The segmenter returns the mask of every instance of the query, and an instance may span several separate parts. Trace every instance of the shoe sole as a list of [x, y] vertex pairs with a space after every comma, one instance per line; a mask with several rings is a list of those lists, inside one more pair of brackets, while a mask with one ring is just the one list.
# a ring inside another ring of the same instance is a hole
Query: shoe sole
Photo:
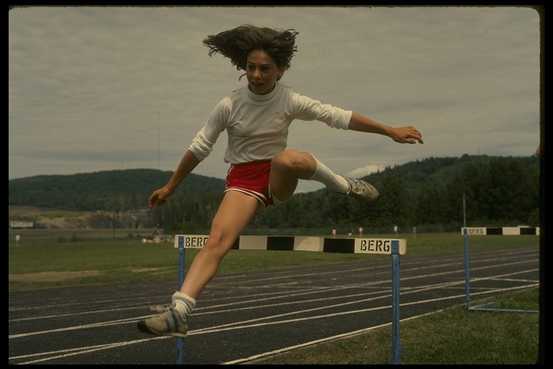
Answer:
[[159, 336], [168, 336], [173, 337], [182, 338], [186, 337], [187, 334], [180, 333], [176, 332], [162, 332], [154, 331], [149, 328], [142, 322], [138, 322], [137, 325], [138, 330], [145, 333], [152, 335]]
[[353, 193], [351, 193], [350, 196], [355, 199], [357, 200], [361, 200], [366, 202], [369, 203], [375, 202], [379, 197], [378, 194], [376, 197], [368, 198], [364, 196]]

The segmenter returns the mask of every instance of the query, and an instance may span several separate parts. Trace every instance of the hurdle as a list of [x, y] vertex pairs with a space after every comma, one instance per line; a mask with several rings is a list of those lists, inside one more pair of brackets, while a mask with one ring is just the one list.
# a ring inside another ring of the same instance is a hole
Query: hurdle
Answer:
[[[401, 347], [400, 342], [400, 255], [406, 255], [407, 243], [405, 239], [387, 238], [347, 238], [304, 236], [268, 236], [242, 235], [237, 238], [231, 249], [240, 250], [296, 251], [304, 251], [338, 253], [348, 253], [390, 255], [392, 262], [392, 335], [391, 364], [400, 364]], [[174, 247], [178, 249], [179, 257], [178, 288], [179, 290], [185, 278], [185, 249], [200, 249], [205, 246], [209, 237], [208, 235], [181, 235], [175, 235]], [[176, 364], [184, 364], [184, 338], [178, 337], [176, 344]]]
[[465, 297], [465, 306], [468, 311], [508, 312], [511, 313], [539, 313], [539, 310], [512, 309], [489, 307], [495, 303], [488, 303], [476, 305], [471, 305], [470, 294], [470, 265], [469, 246], [470, 248], [469, 236], [503, 235], [507, 236], [512, 235], [539, 235], [539, 227], [527, 229], [531, 227], [462, 227], [461, 230], [464, 240], [464, 253]]

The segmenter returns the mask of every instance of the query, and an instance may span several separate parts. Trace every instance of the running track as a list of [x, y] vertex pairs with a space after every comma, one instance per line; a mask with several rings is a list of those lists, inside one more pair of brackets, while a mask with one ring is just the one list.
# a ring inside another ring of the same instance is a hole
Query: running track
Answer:
[[[379, 326], [388, 326], [391, 321], [391, 257], [367, 255], [367, 259], [328, 266], [296, 267], [263, 272], [227, 274], [214, 278], [204, 292], [196, 307], [185, 342], [185, 364], [243, 363], [278, 352], [334, 338], [366, 331]], [[176, 287], [176, 281], [172, 283], [71, 288], [9, 294], [9, 364], [39, 363], [52, 364], [174, 364], [176, 356], [175, 338], [150, 336], [135, 329], [137, 321], [152, 314], [148, 306], [168, 303]], [[401, 258], [401, 321], [465, 302], [463, 256], [412, 257], [407, 254]], [[538, 248], [471, 253], [471, 289], [473, 298], [490, 296], [506, 291], [539, 285], [539, 253]]]

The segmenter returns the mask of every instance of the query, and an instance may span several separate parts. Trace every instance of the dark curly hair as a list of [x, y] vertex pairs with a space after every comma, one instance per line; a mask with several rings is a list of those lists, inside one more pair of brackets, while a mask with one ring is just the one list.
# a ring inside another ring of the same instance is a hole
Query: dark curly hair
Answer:
[[299, 33], [292, 29], [280, 31], [265, 27], [258, 27], [250, 25], [242, 25], [233, 29], [221, 32], [215, 35], [210, 35], [202, 42], [210, 48], [209, 57], [215, 53], [219, 53], [230, 59], [232, 63], [239, 70], [246, 70], [247, 57], [250, 51], [258, 49], [264, 50], [275, 62], [278, 67], [284, 70], [290, 68], [290, 62], [297, 49], [295, 45], [295, 38]]

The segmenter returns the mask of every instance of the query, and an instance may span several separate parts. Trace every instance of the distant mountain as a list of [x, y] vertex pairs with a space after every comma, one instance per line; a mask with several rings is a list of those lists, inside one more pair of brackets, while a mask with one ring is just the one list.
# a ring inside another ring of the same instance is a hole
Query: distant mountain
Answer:
[[[9, 205], [18, 205], [75, 210], [127, 210], [147, 207], [147, 201], [152, 191], [166, 184], [173, 172], [148, 169], [129, 169], [67, 175], [43, 175], [9, 180]], [[203, 194], [221, 192], [224, 188], [224, 180], [195, 174], [190, 174], [177, 189], [175, 196], [190, 194], [199, 199]]]
[[[440, 225], [432, 229], [457, 229], [463, 218], [461, 199], [464, 192], [467, 200], [467, 221], [471, 224], [487, 225], [538, 224], [540, 201], [539, 193], [540, 163], [538, 157], [508, 157], [464, 155], [460, 157], [433, 157], [384, 168], [363, 178], [375, 185], [381, 194], [375, 204], [365, 204], [346, 196], [323, 189], [294, 195], [290, 200], [259, 213], [252, 222], [252, 226], [275, 228], [320, 227], [353, 227], [359, 225], [370, 227], [389, 227], [390, 223], [406, 227], [428, 225]], [[151, 192], [165, 184], [173, 173], [147, 169], [134, 169], [69, 175], [39, 176], [9, 180], [9, 205], [76, 210], [125, 210], [145, 208]], [[154, 209], [153, 220], [168, 229], [183, 227], [208, 227], [222, 197], [225, 180], [191, 174], [183, 182], [165, 206]], [[362, 175], [364, 169], [355, 173]]]
[[379, 182], [384, 177], [391, 175], [401, 177], [403, 183], [409, 191], [420, 190], [432, 183], [440, 184], [444, 185], [454, 179], [462, 179], [468, 184], [477, 177], [491, 173], [485, 172], [493, 167], [499, 169], [504, 168], [502, 175], [507, 175], [510, 170], [519, 170], [521, 174], [526, 174], [537, 177], [536, 185], [539, 185], [539, 159], [534, 156], [519, 157], [505, 156], [471, 155], [465, 154], [460, 157], [432, 157], [420, 160], [413, 161], [400, 165], [386, 167], [385, 170], [381, 170], [364, 177], [370, 182]]

